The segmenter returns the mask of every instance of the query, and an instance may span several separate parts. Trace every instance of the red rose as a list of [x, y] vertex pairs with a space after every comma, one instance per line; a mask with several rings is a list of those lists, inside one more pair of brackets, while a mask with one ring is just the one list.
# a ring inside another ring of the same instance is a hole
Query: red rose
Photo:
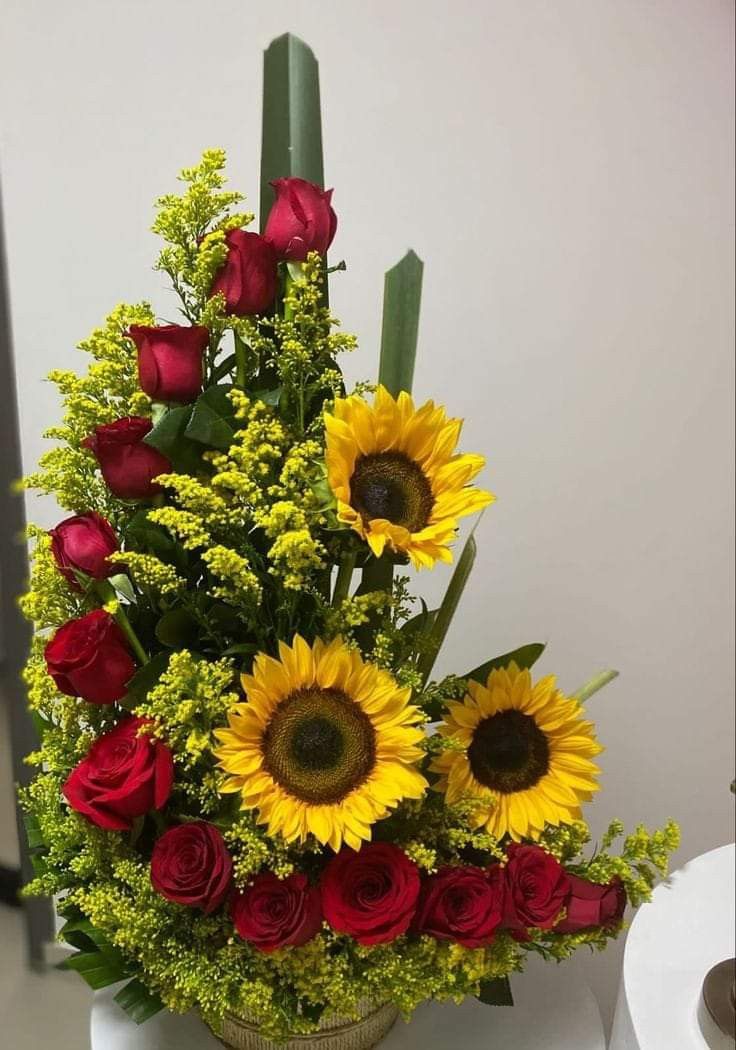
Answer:
[[165, 805], [170, 795], [173, 782], [173, 759], [170, 751], [165, 744], [147, 734], [138, 735], [147, 720], [140, 718], [126, 718], [112, 730], [95, 741], [86, 757], [71, 773], [63, 788], [63, 794], [74, 810], [84, 815], [93, 824], [107, 830], [131, 830], [133, 819]]
[[128, 417], [97, 427], [94, 434], [87, 438], [83, 444], [95, 454], [103, 476], [112, 493], [122, 499], [142, 499], [151, 497], [161, 491], [160, 486], [153, 484], [153, 478], [161, 474], [170, 473], [171, 462], [156, 449], [144, 443], [143, 439], [152, 429], [152, 420], [139, 417]]
[[199, 907], [208, 915], [220, 907], [228, 893], [232, 877], [233, 865], [221, 834], [215, 826], [206, 822], [198, 821], [183, 824], [170, 829], [155, 843], [151, 863], [151, 881], [156, 891], [172, 902], [191, 907]]
[[503, 870], [505, 878], [504, 925], [520, 940], [528, 939], [527, 928], [552, 929], [570, 894], [570, 880], [558, 860], [538, 846], [513, 843], [507, 849], [508, 862]]
[[617, 926], [623, 918], [627, 902], [626, 890], [618, 876], [606, 885], [593, 883], [573, 875], [567, 874], [571, 887], [571, 894], [567, 902], [567, 915], [554, 928], [555, 932], [566, 933], [574, 933], [587, 928], [609, 928]]
[[137, 347], [139, 383], [144, 392], [157, 402], [192, 402], [201, 390], [203, 378], [202, 359], [209, 340], [209, 330], [202, 326], [189, 327], [176, 325], [156, 326], [130, 326], [128, 334]]
[[322, 877], [321, 885], [324, 914], [331, 927], [337, 932], [350, 935], [362, 945], [373, 945], [392, 941], [406, 932], [413, 918], [420, 889], [420, 879], [418, 867], [397, 846], [380, 842], [364, 846], [358, 853], [346, 848], [331, 860]]
[[278, 178], [271, 183], [275, 191], [276, 199], [268, 216], [264, 236], [272, 243], [279, 258], [292, 261], [304, 261], [310, 251], [325, 255], [336, 233], [337, 219], [331, 205], [332, 190], [326, 191], [302, 178]]
[[252, 885], [235, 897], [232, 906], [232, 916], [238, 935], [260, 951], [269, 952], [288, 946], [298, 947], [306, 943], [316, 935], [322, 925], [322, 914], [320, 894], [318, 888], [310, 886], [304, 874], [294, 874], [283, 880], [271, 873], [264, 873], [257, 876]]
[[80, 573], [97, 580], [103, 579], [120, 570], [107, 561], [108, 556], [119, 549], [117, 537], [109, 523], [104, 517], [94, 512], [68, 517], [50, 532], [52, 553], [60, 571], [75, 590], [82, 590], [75, 573]]
[[236, 229], [228, 231], [225, 238], [228, 249], [226, 261], [216, 276], [210, 294], [223, 293], [228, 312], [239, 317], [264, 313], [272, 304], [276, 295], [278, 276], [276, 252], [270, 241], [255, 233]]
[[485, 947], [492, 943], [495, 933], [502, 921], [502, 897], [493, 871], [472, 866], [462, 867], [445, 867], [424, 882], [417, 911], [414, 927], [417, 932], [430, 935], [440, 940], [451, 940], [469, 948]]
[[129, 652], [124, 635], [111, 616], [103, 610], [97, 609], [78, 619], [72, 620], [58, 629], [46, 646], [45, 655], [48, 671], [60, 691], [71, 696], [77, 696], [92, 703], [105, 704], [119, 700], [126, 694], [127, 684], [136, 672], [136, 666]]

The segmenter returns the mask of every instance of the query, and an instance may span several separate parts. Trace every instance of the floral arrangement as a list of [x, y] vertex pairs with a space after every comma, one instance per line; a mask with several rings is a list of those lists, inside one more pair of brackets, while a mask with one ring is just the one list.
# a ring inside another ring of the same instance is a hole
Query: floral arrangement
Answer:
[[363, 999], [393, 1003], [408, 1016], [423, 1000], [477, 996], [489, 1003], [510, 1002], [507, 979], [532, 951], [559, 961], [581, 947], [601, 948], [621, 930], [625, 906], [646, 900], [678, 839], [675, 825], [650, 833], [640, 826], [612, 853], [623, 828], [614, 822], [592, 855], [582, 855], [590, 836], [580, 809], [598, 791], [598, 740], [582, 705], [612, 674], [602, 674], [572, 696], [530, 670], [545, 648], [534, 643], [437, 682], [430, 674], [473, 562], [472, 535], [457, 559], [443, 603], [432, 611], [411, 590], [421, 571], [452, 560], [459, 520], [488, 506], [494, 497], [474, 484], [485, 460], [457, 450], [462, 422], [431, 401], [417, 407], [409, 394], [411, 347], [388, 334], [379, 385], [346, 391], [338, 360], [356, 341], [340, 330], [327, 301], [328, 253], [338, 226], [330, 192], [300, 177], [280, 177], [262, 235], [246, 229], [254, 216], [236, 210], [241, 196], [223, 189], [224, 154], [212, 149], [182, 175], [183, 193], [160, 198], [154, 229], [165, 241], [156, 267], [170, 279], [183, 316], [178, 323], [161, 322], [147, 303], [118, 306], [81, 346], [92, 358], [87, 374], [52, 373], [66, 404], [63, 424], [47, 432], [56, 441], [26, 485], [52, 495], [71, 514], [48, 533], [34, 526], [31, 582], [21, 607], [37, 628], [25, 677], [42, 744], [29, 760], [39, 771], [22, 794], [36, 874], [29, 892], [57, 896], [66, 924], [60, 936], [78, 950], [66, 963], [96, 988], [128, 978], [116, 999], [139, 1022], [163, 1007], [182, 1012], [195, 1006], [216, 1032], [229, 1012], [250, 1017], [274, 1041], [313, 1031], [329, 1016], [355, 1016]]

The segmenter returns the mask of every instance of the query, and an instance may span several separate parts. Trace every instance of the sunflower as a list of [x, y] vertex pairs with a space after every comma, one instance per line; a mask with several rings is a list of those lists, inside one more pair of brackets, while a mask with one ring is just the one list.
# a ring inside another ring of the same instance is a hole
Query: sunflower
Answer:
[[309, 833], [337, 852], [343, 842], [355, 849], [371, 837], [371, 825], [385, 816], [403, 798], [420, 798], [428, 783], [413, 765], [425, 754], [418, 745], [424, 738], [419, 709], [409, 705], [410, 689], [399, 687], [389, 673], [365, 661], [338, 638], [327, 644], [318, 639], [312, 647], [297, 634], [291, 647], [280, 641], [278, 660], [261, 653], [256, 657], [252, 674], [241, 677], [247, 700], [232, 707], [228, 714], [229, 728], [215, 731], [221, 746], [214, 752], [228, 778], [220, 790], [242, 795], [242, 809], [257, 809], [271, 836], [279, 833], [288, 841], [304, 841]]
[[513, 839], [538, 838], [546, 824], [556, 825], [580, 819], [580, 805], [599, 789], [595, 776], [599, 771], [592, 759], [603, 750], [595, 738], [593, 724], [584, 720], [581, 705], [557, 689], [555, 677], [550, 675], [533, 684], [529, 672], [512, 663], [505, 669], [491, 671], [485, 686], [470, 680], [464, 701], [452, 703], [439, 731], [460, 749], [444, 751], [432, 764], [432, 771], [443, 774], [437, 788], [444, 791], [449, 805], [466, 796], [478, 796], [481, 801], [476, 816], [477, 825], [499, 838], [508, 833]]
[[379, 387], [372, 407], [358, 395], [335, 401], [334, 414], [325, 414], [328, 482], [336, 498], [338, 519], [353, 528], [369, 545], [376, 558], [386, 549], [407, 554], [416, 568], [433, 566], [438, 561], [453, 561], [448, 545], [456, 536], [458, 518], [483, 508], [495, 498], [489, 493], [467, 485], [486, 464], [482, 455], [455, 453], [463, 421], [447, 417], [445, 410], [430, 401], [416, 410], [412, 398], [403, 391], [395, 400], [384, 387]]

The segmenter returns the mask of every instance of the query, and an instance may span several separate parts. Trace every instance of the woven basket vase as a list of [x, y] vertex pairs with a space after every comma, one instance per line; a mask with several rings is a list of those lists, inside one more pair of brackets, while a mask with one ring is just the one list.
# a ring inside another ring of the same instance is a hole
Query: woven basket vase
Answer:
[[314, 1034], [296, 1036], [283, 1043], [276, 1043], [260, 1034], [258, 1027], [247, 1019], [230, 1014], [226, 1014], [220, 1040], [230, 1050], [371, 1050], [379, 1044], [393, 1026], [398, 1016], [398, 1010], [391, 1004], [379, 1005], [366, 1001], [358, 1004], [361, 1014], [359, 1021], [333, 1017]]

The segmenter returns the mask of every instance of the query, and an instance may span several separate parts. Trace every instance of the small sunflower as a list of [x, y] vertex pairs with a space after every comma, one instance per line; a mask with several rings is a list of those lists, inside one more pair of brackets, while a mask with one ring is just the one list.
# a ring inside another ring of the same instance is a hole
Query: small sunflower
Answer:
[[242, 795], [242, 809], [258, 809], [260, 822], [268, 824], [269, 835], [281, 834], [287, 841], [304, 841], [309, 833], [337, 852], [343, 842], [355, 849], [371, 837], [371, 825], [385, 816], [403, 798], [419, 799], [428, 785], [414, 765], [424, 754], [418, 745], [424, 737], [419, 709], [409, 705], [410, 689], [399, 687], [389, 673], [363, 660], [359, 653], [346, 647], [339, 637], [327, 645], [318, 639], [312, 647], [297, 634], [292, 647], [279, 642], [279, 660], [261, 653], [256, 658], [252, 674], [241, 677], [247, 700], [232, 707], [228, 714], [229, 728], [215, 731], [221, 746], [214, 752], [228, 778], [220, 790]]
[[417, 410], [411, 397], [403, 391], [395, 400], [383, 386], [378, 388], [372, 407], [358, 395], [336, 400], [333, 414], [325, 414], [328, 482], [337, 500], [338, 519], [353, 528], [368, 544], [378, 558], [386, 549], [407, 554], [416, 568], [433, 566], [438, 561], [453, 561], [448, 545], [455, 538], [458, 518], [479, 510], [494, 500], [493, 495], [468, 484], [486, 464], [482, 455], [455, 453], [463, 421], [447, 417], [445, 410], [430, 401]]
[[514, 839], [538, 838], [546, 824], [558, 825], [580, 819], [580, 805], [600, 789], [595, 778], [600, 769], [591, 760], [603, 750], [595, 738], [593, 724], [584, 720], [581, 705], [557, 689], [555, 676], [546, 676], [533, 685], [529, 672], [512, 663], [505, 669], [491, 671], [485, 686], [470, 680], [464, 701], [452, 703], [439, 732], [461, 748], [444, 752], [432, 763], [432, 771], [443, 774], [437, 788], [444, 791], [449, 805], [464, 797], [477, 795], [482, 800], [476, 815], [477, 824], [498, 838], [508, 834]]

